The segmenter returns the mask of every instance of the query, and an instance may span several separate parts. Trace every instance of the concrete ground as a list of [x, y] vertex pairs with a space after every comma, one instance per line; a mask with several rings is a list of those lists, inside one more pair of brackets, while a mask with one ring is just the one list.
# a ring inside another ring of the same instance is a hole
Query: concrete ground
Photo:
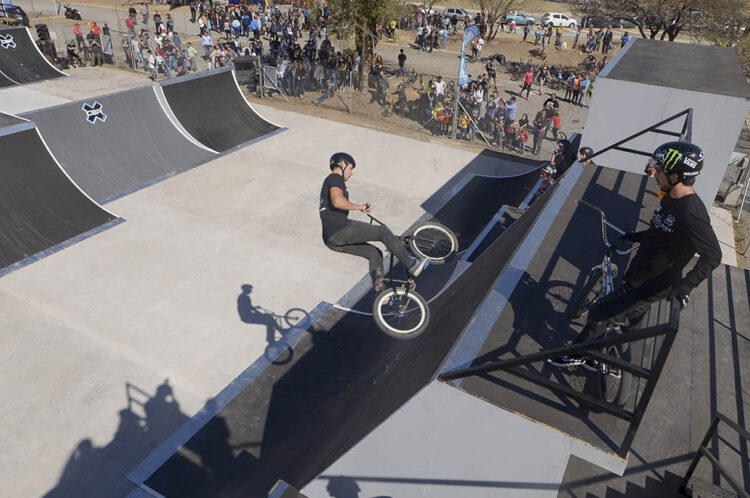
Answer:
[[[52, 496], [125, 496], [133, 488], [124, 476], [163, 440], [265, 352], [269, 331], [278, 336], [286, 329], [280, 317], [293, 307], [310, 311], [321, 301], [335, 302], [365, 275], [365, 261], [331, 252], [321, 242], [316, 204], [330, 153], [344, 149], [354, 154], [359, 165], [349, 186], [354, 202], [372, 201], [375, 215], [386, 221], [396, 233], [402, 231], [425, 212], [419, 205], [477, 155], [361, 128], [258, 106], [261, 115], [289, 130], [104, 206], [126, 222], [0, 279], [0, 379], [0, 420], [5, 449], [0, 457], [0, 487], [5, 497]], [[84, 69], [59, 83], [47, 82], [0, 92], [0, 106], [11, 105], [14, 113], [43, 106], [56, 100], [70, 100], [133, 86], [135, 82], [117, 72]], [[23, 104], [17, 100], [19, 89], [25, 97]]]

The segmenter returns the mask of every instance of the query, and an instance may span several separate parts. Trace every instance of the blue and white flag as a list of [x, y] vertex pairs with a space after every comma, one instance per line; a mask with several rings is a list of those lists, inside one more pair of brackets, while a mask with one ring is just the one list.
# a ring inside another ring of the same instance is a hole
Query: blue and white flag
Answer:
[[460, 62], [458, 82], [459, 86], [469, 83], [469, 79], [466, 71], [465, 48], [469, 44], [479, 35], [479, 28], [477, 25], [473, 25], [464, 30], [464, 36], [461, 55]]

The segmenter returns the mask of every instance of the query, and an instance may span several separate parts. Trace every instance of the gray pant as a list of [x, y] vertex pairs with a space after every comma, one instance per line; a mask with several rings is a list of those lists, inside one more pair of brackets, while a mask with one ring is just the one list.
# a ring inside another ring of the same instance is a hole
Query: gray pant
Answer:
[[408, 270], [415, 264], [415, 259], [411, 256], [402, 241], [397, 237], [385, 226], [357, 221], [350, 221], [346, 227], [337, 232], [325, 241], [326, 246], [335, 251], [350, 254], [368, 259], [369, 263], [369, 273], [374, 282], [383, 273], [383, 265], [382, 252], [375, 246], [366, 242], [373, 241], [380, 241], [391, 251]]

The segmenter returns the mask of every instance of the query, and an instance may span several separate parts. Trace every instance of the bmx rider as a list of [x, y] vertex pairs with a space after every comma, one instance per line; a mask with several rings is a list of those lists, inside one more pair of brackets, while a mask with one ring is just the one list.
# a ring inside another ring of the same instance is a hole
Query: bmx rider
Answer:
[[372, 207], [369, 203], [357, 204], [350, 202], [346, 182], [352, 177], [356, 162], [350, 154], [343, 152], [337, 152], [330, 157], [329, 164], [331, 172], [324, 180], [320, 195], [319, 211], [322, 224], [322, 235], [325, 245], [334, 251], [346, 253], [365, 258], [369, 260], [369, 272], [376, 292], [383, 289], [383, 255], [381, 250], [368, 242], [375, 241], [382, 242], [408, 270], [409, 278], [417, 277], [427, 264], [427, 259], [416, 259], [412, 257], [404, 243], [385, 226], [347, 219], [349, 211], [358, 210], [370, 215]]
[[[693, 183], [704, 166], [704, 155], [700, 147], [687, 142], [668, 142], [656, 148], [644, 171], [650, 176], [654, 176], [660, 188], [667, 192], [652, 217], [649, 228], [641, 232], [627, 233], [620, 238], [641, 245], [623, 277], [623, 286], [595, 303], [589, 309], [586, 325], [573, 343], [578, 344], [594, 340], [604, 335], [608, 320], [616, 316], [625, 316], [632, 328], [640, 323], [652, 303], [667, 297], [680, 299], [680, 310], [688, 304], [690, 292], [702, 282], [721, 262], [721, 250], [705, 206], [694, 190]], [[548, 360], [552, 366], [569, 367], [581, 365], [592, 368], [583, 355], [567, 355]], [[699, 259], [688, 273], [682, 278], [682, 270], [697, 252]]]

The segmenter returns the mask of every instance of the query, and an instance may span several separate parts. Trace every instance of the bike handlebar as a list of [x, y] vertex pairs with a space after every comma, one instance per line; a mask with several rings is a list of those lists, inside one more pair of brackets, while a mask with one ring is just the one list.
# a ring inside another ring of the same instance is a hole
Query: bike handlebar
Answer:
[[[624, 235], [626, 232], [615, 225], [607, 221], [604, 211], [600, 208], [580, 198], [577, 203], [599, 214], [601, 218], [602, 228], [602, 238], [607, 249], [612, 249], [613, 245], [608, 242], [606, 227], [609, 227], [621, 235]], [[630, 253], [640, 246], [638, 243], [633, 243], [629, 249], [624, 250], [614, 249], [618, 254], [623, 255]]]

